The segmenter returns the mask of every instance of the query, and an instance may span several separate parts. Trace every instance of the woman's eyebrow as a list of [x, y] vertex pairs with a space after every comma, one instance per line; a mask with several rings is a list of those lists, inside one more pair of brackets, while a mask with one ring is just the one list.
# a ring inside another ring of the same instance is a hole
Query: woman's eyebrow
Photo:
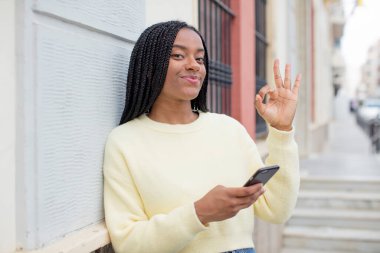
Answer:
[[[188, 48], [182, 45], [177, 44], [173, 44], [173, 49], [175, 47], [179, 48], [183, 50], [188, 50]], [[199, 48], [198, 47], [197, 52], [203, 52], [206, 51], [202, 48]]]

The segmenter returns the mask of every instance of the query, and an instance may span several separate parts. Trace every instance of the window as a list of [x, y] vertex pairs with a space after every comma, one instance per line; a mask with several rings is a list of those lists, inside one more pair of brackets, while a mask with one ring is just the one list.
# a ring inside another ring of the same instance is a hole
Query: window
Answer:
[[[256, 55], [255, 63], [256, 71], [255, 69], [256, 77], [256, 93], [267, 83], [266, 78], [266, 51], [268, 43], [266, 37], [266, 0], [255, 0], [255, 23], [256, 29], [255, 34], [256, 40], [255, 38], [256, 51], [255, 55]], [[259, 137], [265, 134], [267, 130], [265, 121], [256, 111], [256, 136]]]
[[199, 31], [205, 39], [209, 55], [209, 83], [207, 99], [210, 111], [231, 115], [231, 86], [232, 82], [231, 63], [231, 44], [230, 40], [231, 32], [231, 22], [234, 15], [230, 8], [230, 0], [199, 0]]

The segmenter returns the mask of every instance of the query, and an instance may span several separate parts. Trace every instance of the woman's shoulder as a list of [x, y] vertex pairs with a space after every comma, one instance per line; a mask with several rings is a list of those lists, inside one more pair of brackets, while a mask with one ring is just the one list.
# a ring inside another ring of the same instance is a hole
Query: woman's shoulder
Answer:
[[108, 140], [113, 140], [117, 142], [117, 140], [122, 140], [134, 138], [132, 137], [136, 135], [136, 131], [138, 131], [137, 120], [135, 119], [130, 121], [129, 121], [120, 125], [116, 126], [109, 131], [108, 136]]
[[231, 127], [241, 129], [245, 127], [239, 122], [239, 121], [232, 117], [225, 114], [215, 113], [208, 112], [207, 114], [206, 114], [209, 119], [209, 121], [221, 127], [221, 126], [226, 127]]
[[208, 128], [212, 133], [217, 135], [219, 136], [223, 136], [223, 138], [229, 138], [232, 140], [245, 143], [249, 140], [250, 141], [251, 139], [245, 127], [239, 121], [232, 117], [224, 114], [212, 113], [207, 113], [212, 126]]

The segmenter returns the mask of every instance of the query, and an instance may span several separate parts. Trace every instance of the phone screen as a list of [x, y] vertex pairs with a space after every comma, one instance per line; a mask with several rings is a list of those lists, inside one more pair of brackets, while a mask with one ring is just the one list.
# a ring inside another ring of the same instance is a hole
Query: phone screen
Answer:
[[261, 168], [255, 172], [255, 173], [244, 185], [244, 187], [247, 187], [258, 183], [262, 183], [264, 185], [268, 182], [271, 177], [278, 171], [280, 167], [277, 165], [271, 165], [273, 166], [269, 166]]

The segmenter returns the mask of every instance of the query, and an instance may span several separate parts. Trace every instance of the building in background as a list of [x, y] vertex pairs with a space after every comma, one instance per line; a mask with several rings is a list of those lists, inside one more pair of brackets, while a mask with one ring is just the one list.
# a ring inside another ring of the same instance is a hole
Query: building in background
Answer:
[[[332, 117], [334, 88], [339, 86], [336, 74], [342, 70], [333, 60], [343, 24], [331, 18], [340, 11], [331, 11], [330, 6], [339, 1], [303, 0], [166, 0], [89, 1], [30, 0], [18, 1], [7, 0], [0, 2], [0, 24], [8, 28], [4, 33], [0, 47], [0, 61], [5, 67], [0, 69], [1, 95], [6, 104], [0, 108], [0, 115], [4, 120], [0, 153], [1, 170], [0, 181], [3, 214], [0, 218], [0, 230], [5, 236], [0, 239], [0, 252], [29, 251], [33, 250], [90, 252], [110, 242], [103, 222], [102, 195], [102, 154], [107, 134], [117, 124], [123, 109], [126, 77], [130, 54], [136, 40], [145, 27], [157, 22], [175, 19], [183, 20], [199, 29], [206, 40], [210, 55], [210, 85], [208, 100], [211, 111], [228, 114], [240, 121], [255, 140], [263, 157], [267, 155], [264, 143], [267, 131], [265, 123], [255, 111], [254, 98], [257, 91], [266, 83], [274, 86], [272, 67], [274, 59], [279, 58], [282, 72], [286, 63], [292, 63], [292, 78], [299, 72], [303, 76], [295, 122], [296, 136], [301, 157], [320, 151], [328, 137], [328, 125]], [[257, 220], [255, 239], [258, 252], [275, 253], [281, 249], [281, 226], [271, 225]]]
[[341, 50], [341, 39], [343, 35], [344, 26], [346, 22], [345, 13], [344, 15], [343, 5], [341, 0], [337, 0], [333, 1], [327, 1], [327, 8], [329, 12], [329, 19], [330, 19], [333, 44], [332, 53], [332, 73], [333, 77], [332, 77], [334, 92], [335, 97], [339, 90], [344, 87], [345, 83], [345, 79], [346, 65]]
[[380, 39], [370, 47], [367, 53], [367, 58], [365, 62], [362, 67], [362, 74], [361, 78], [362, 82], [358, 88], [359, 93], [361, 90], [361, 94], [358, 94], [359, 99], [362, 100], [367, 97], [380, 97]]

